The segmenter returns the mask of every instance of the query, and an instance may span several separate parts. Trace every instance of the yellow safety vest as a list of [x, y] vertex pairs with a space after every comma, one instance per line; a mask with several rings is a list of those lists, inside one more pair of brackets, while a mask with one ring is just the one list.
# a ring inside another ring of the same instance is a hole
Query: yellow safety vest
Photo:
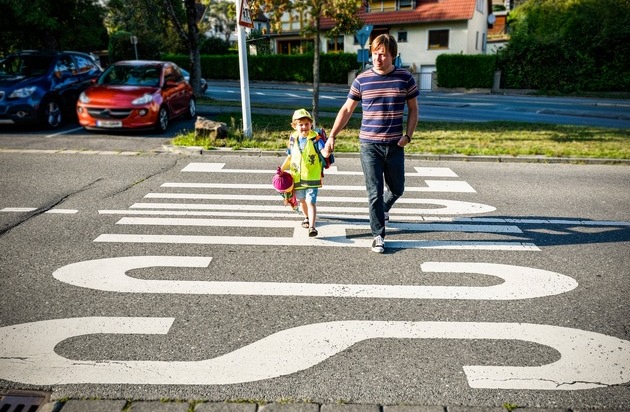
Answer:
[[298, 140], [300, 135], [296, 132], [292, 132], [290, 141], [291, 143], [290, 149], [291, 161], [290, 170], [294, 183], [294, 189], [302, 189], [312, 187], [322, 187], [322, 176], [323, 164], [320, 156], [315, 147], [315, 140], [318, 134], [311, 130], [308, 136], [303, 150], [300, 150]]

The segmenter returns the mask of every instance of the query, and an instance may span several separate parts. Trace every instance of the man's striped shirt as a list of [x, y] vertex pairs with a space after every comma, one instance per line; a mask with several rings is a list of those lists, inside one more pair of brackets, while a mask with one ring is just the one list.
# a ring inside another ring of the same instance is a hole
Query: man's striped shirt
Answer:
[[362, 120], [359, 137], [361, 142], [374, 143], [388, 143], [397, 142], [403, 134], [403, 117], [405, 102], [419, 95], [419, 90], [413, 76], [406, 69], [396, 68], [386, 75], [378, 75], [373, 69], [369, 69], [358, 75], [353, 82], [347, 97], [356, 101], [360, 101], [362, 108]]

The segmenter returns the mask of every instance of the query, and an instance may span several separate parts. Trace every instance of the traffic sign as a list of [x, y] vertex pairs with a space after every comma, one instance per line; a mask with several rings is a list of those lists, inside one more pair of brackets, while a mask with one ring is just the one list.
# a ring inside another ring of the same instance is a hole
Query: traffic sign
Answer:
[[360, 45], [362, 49], [368, 39], [373, 28], [373, 25], [364, 25], [361, 29], [356, 32], [356, 36], [359, 42], [359, 46]]
[[253, 22], [250, 11], [249, 5], [247, 0], [241, 0], [241, 4], [239, 21], [239, 25], [242, 26], [250, 28], [254, 28]]

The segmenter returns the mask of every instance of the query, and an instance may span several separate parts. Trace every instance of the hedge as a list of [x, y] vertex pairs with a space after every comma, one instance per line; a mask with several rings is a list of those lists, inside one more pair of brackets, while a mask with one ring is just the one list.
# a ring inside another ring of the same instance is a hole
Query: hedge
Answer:
[[[313, 83], [313, 54], [303, 54], [299, 55], [248, 55], [248, 74], [250, 80]], [[320, 55], [320, 83], [347, 84], [348, 72], [359, 68], [356, 54], [344, 53], [329, 53]], [[203, 78], [216, 80], [229, 79], [239, 79], [239, 55], [201, 55], [201, 70]], [[188, 55], [165, 55], [163, 59], [172, 61], [186, 69], [190, 69]]]
[[436, 59], [436, 68], [438, 80], [438, 86], [449, 88], [489, 88], [493, 87], [494, 75], [497, 65], [497, 60], [495, 55], [485, 55], [441, 54]]

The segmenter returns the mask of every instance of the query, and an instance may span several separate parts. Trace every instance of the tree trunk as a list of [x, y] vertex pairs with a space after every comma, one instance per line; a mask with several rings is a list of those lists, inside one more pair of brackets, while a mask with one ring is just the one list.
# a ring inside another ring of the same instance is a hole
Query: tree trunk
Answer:
[[320, 72], [320, 19], [319, 12], [315, 18], [315, 41], [314, 48], [313, 71], [313, 87], [312, 114], [315, 125], [319, 126], [318, 117], [319, 106]]
[[197, 25], [197, 11], [195, 3], [195, 0], [186, 0], [185, 4], [187, 20], [187, 33], [190, 62], [190, 79], [195, 95], [198, 96], [202, 95], [201, 88], [201, 71], [199, 45], [199, 31]]

